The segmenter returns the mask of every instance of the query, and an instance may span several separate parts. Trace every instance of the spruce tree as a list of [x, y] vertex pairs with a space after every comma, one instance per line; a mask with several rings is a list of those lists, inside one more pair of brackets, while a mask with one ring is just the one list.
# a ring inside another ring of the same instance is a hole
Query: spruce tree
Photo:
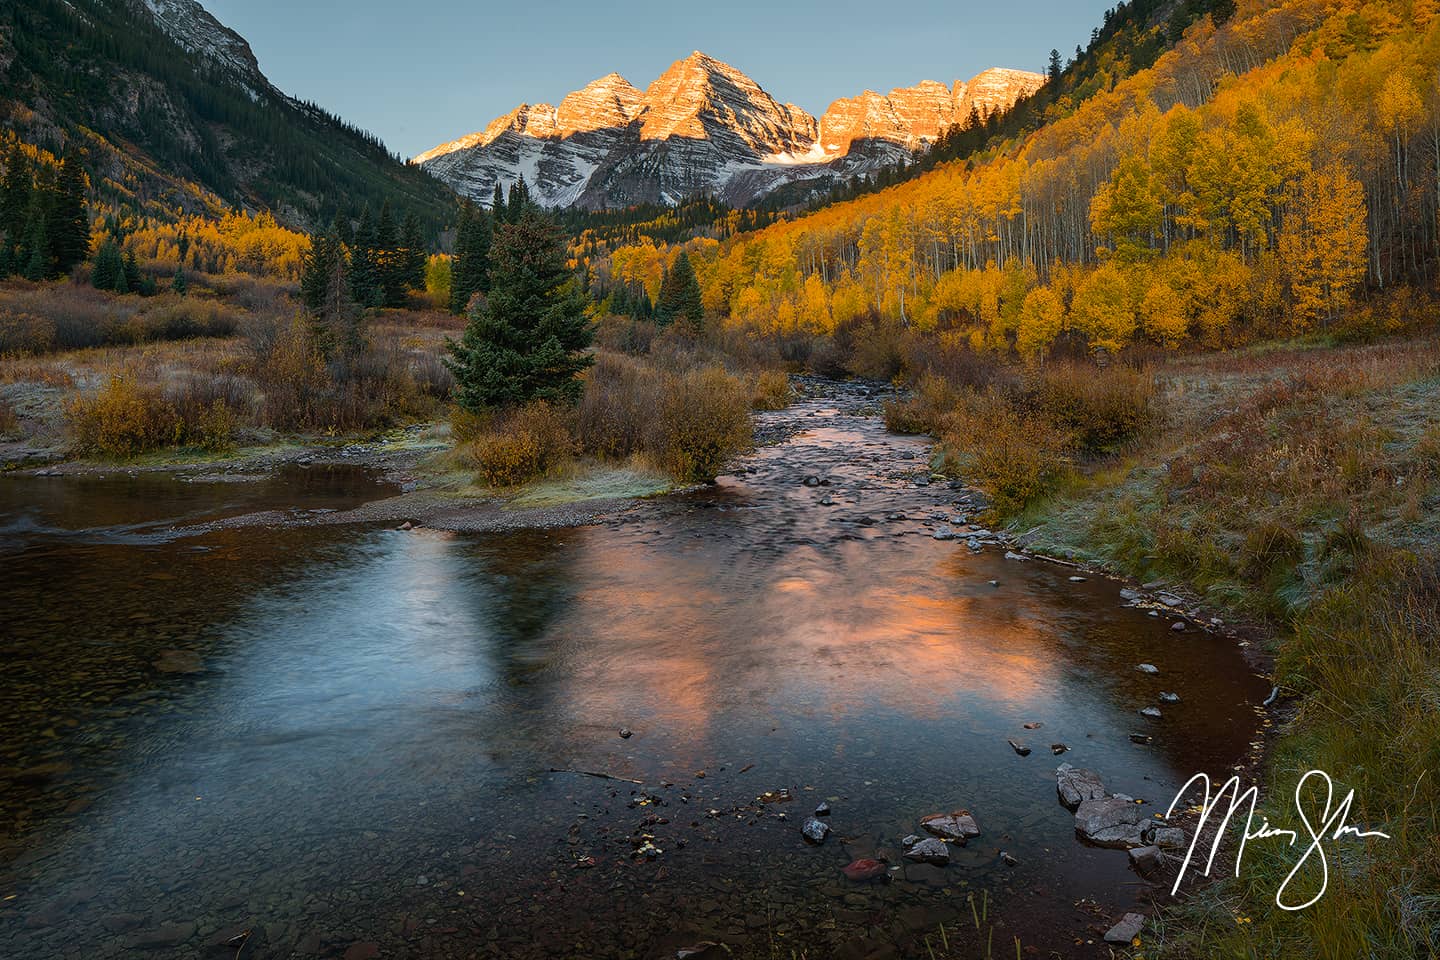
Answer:
[[426, 286], [426, 268], [428, 259], [418, 219], [413, 213], [408, 213], [403, 221], [400, 237], [400, 246], [403, 269], [403, 284], [407, 289], [424, 290]]
[[327, 360], [353, 356], [362, 345], [358, 310], [352, 296], [352, 284], [347, 276], [345, 250], [334, 228], [327, 233], [312, 235], [311, 246], [302, 263], [301, 296], [310, 324], [311, 333], [316, 346]]
[[90, 227], [86, 204], [86, 183], [84, 171], [78, 157], [72, 153], [62, 161], [48, 212], [47, 233], [50, 245], [50, 256], [55, 273], [65, 274], [88, 257], [90, 242]]
[[451, 311], [457, 314], [465, 312], [475, 294], [489, 290], [490, 250], [492, 241], [491, 220], [484, 210], [467, 200], [462, 204], [457, 231], [452, 270], [451, 293]]
[[1053, 86], [1058, 85], [1061, 79], [1063, 72], [1063, 65], [1061, 56], [1058, 49], [1054, 49], [1050, 52], [1047, 72], [1048, 83]]
[[140, 270], [137, 259], [134, 253], [130, 251], [125, 254], [122, 266], [122, 274], [126, 290], [133, 293], [143, 293], [143, 283], [144, 279]]
[[703, 323], [703, 309], [700, 287], [687, 253], [682, 250], [672, 266], [665, 272], [655, 312], [657, 317], [664, 323], [679, 321], [687, 323], [696, 330]]
[[31, 203], [32, 176], [29, 161], [17, 142], [13, 142], [6, 158], [6, 169], [4, 178], [0, 185], [0, 233], [4, 233], [12, 246], [18, 245], [25, 232], [26, 215]]
[[406, 301], [406, 274], [407, 266], [401, 253], [399, 235], [389, 201], [383, 203], [375, 231], [374, 254], [378, 282], [380, 289], [380, 305], [388, 307], [402, 307]]
[[[91, 283], [96, 289], [113, 291], [117, 289], [117, 283], [123, 286], [124, 281], [123, 270], [123, 258], [118, 245], [114, 239], [107, 238], [97, 253], [91, 276]], [[119, 292], [126, 292], [123, 288]]]
[[566, 269], [564, 242], [556, 224], [537, 210], [527, 208], [518, 222], [509, 224], [496, 232], [491, 250], [490, 292], [482, 307], [473, 314], [460, 341], [450, 341], [447, 365], [456, 376], [456, 402], [472, 412], [525, 404], [533, 400], [574, 401], [582, 385], [575, 377], [594, 361], [586, 352], [593, 334], [586, 314], [587, 298], [576, 277]]
[[375, 226], [370, 210], [366, 207], [356, 228], [350, 250], [349, 279], [353, 300], [362, 307], [379, 306], [383, 298], [384, 290], [380, 283], [378, 266], [375, 253]]
[[498, 228], [500, 224], [506, 222], [507, 216], [506, 200], [503, 185], [497, 180], [493, 192], [490, 210], [494, 226]]
[[171, 287], [172, 291], [183, 296], [188, 291], [188, 281], [184, 272], [183, 266], [177, 266], [175, 273], [172, 278]]

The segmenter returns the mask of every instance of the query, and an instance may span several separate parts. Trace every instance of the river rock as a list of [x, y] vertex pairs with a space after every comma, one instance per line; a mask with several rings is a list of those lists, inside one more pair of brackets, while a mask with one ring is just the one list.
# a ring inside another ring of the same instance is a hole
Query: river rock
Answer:
[[1031, 753], [1031, 748], [1012, 739], [1008, 739], [1007, 742], [1011, 747], [1015, 753], [1022, 757], [1027, 756]]
[[1092, 770], [1074, 767], [1068, 763], [1062, 763], [1056, 770], [1057, 793], [1063, 805], [1073, 811], [1084, 801], [1103, 799], [1106, 794], [1104, 785], [1099, 775]]
[[1184, 621], [1177, 621], [1172, 624], [1170, 629], [1175, 632], [1182, 632], [1186, 630], [1186, 625]]
[[948, 541], [956, 539], [957, 535], [949, 527], [942, 527], [932, 534], [933, 539], [940, 541]]
[[1140, 663], [1136, 669], [1140, 672], [1153, 675], [1160, 672], [1158, 668], [1154, 665], [1149, 663]]
[[931, 837], [920, 840], [906, 850], [904, 856], [914, 862], [946, 866], [950, 861], [950, 855], [946, 845], [942, 840]]
[[1123, 849], [1145, 845], [1142, 836], [1144, 815], [1141, 805], [1127, 800], [1114, 797], [1106, 799], [1095, 799], [1083, 801], [1075, 811], [1075, 831], [1087, 843], [1097, 846]]
[[1122, 944], [1130, 944], [1139, 934], [1144, 926], [1146, 918], [1142, 914], [1134, 913], [1127, 913], [1105, 934], [1104, 939], [1107, 943]]
[[826, 801], [821, 801], [816, 807], [814, 811], [814, 816], [819, 817], [825, 817], [830, 815], [831, 811], [830, 804]]
[[806, 487], [819, 487], [821, 482], [819, 477], [815, 475], [808, 475], [804, 477], [803, 482]]
[[921, 825], [924, 830], [943, 839], [965, 843], [970, 838], [981, 835], [978, 825], [968, 811], [963, 810], [947, 814], [933, 814], [921, 819]]
[[1132, 588], [1122, 588], [1119, 593], [1122, 600], [1132, 603], [1140, 600], [1144, 596], [1141, 592]]
[[1144, 707], [1138, 712], [1143, 716], [1153, 719], [1158, 719], [1162, 717], [1162, 713], [1160, 709], [1152, 706]]
[[1163, 863], [1163, 854], [1158, 846], [1153, 845], [1143, 847], [1133, 848], [1128, 851], [1130, 865], [1142, 876], [1148, 877], [1159, 871]]
[[885, 876], [887, 865], [882, 861], [870, 858], [860, 858], [841, 868], [843, 874], [850, 880], [856, 882], [870, 882]]
[[812, 817], [806, 820], [802, 826], [802, 834], [807, 842], [815, 844], [820, 844], [824, 842], [830, 831], [830, 827], [819, 819]]
[[1068, 746], [1063, 743], [1054, 743], [1049, 746], [1053, 755], [1060, 755], [1068, 751]]
[[1163, 702], [1172, 704], [1181, 702], [1181, 698], [1178, 694], [1171, 692], [1161, 692], [1159, 695], [1159, 699]]
[[1183, 849], [1189, 844], [1189, 839], [1185, 829], [1178, 827], [1153, 825], [1145, 832], [1145, 838], [1152, 844], [1162, 849]]
[[1153, 743], [1153, 737], [1147, 734], [1139, 733], [1130, 733], [1129, 736], [1130, 741], [1137, 744], [1147, 745]]
[[1031, 560], [1028, 556], [1012, 551], [1007, 551], [1004, 555], [1004, 559], [1012, 561], [1025, 562]]

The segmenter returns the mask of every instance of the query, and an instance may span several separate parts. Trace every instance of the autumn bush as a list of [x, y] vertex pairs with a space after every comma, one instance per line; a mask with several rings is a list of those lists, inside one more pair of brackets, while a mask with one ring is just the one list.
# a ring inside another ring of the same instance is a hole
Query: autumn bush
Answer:
[[604, 459], [621, 460], [637, 454], [654, 453], [656, 449], [656, 419], [667, 390], [667, 377], [656, 365], [606, 351], [598, 353], [594, 366], [588, 371], [577, 412], [577, 441], [586, 454]]
[[657, 423], [661, 462], [676, 479], [695, 482], [713, 480], [731, 457], [750, 446], [753, 438], [750, 416], [750, 398], [744, 382], [717, 366], [708, 366], [668, 377]]
[[782, 370], [764, 370], [754, 376], [751, 388], [751, 407], [756, 410], [769, 411], [782, 410], [790, 404], [794, 392], [788, 376]]
[[994, 390], [961, 392], [959, 402], [947, 419], [942, 441], [948, 469], [984, 490], [990, 499], [992, 512], [998, 520], [1012, 517], [1049, 490], [1068, 467], [1064, 436], [1047, 422], [1026, 414], [1009, 396]]
[[539, 477], [568, 459], [573, 451], [572, 412], [563, 407], [543, 401], [536, 401], [516, 410], [493, 414], [468, 442], [468, 455], [483, 483], [492, 487], [512, 487]]
[[961, 401], [961, 391], [944, 378], [928, 374], [921, 376], [907, 393], [884, 402], [882, 407], [887, 429], [901, 434], [920, 434], [929, 433], [940, 436], [946, 433], [949, 420]]
[[1155, 421], [1155, 380], [1149, 373], [1118, 364], [1101, 367], [1086, 362], [1061, 362], [1048, 364], [1031, 372], [1026, 386], [1036, 412], [1055, 429], [1066, 434], [1074, 448], [1088, 454], [1103, 453], [1138, 435]]
[[72, 449], [79, 454], [124, 459], [167, 447], [193, 447], [210, 450], [229, 448], [240, 423], [240, 412], [237, 407], [248, 401], [248, 392], [214, 381], [194, 380], [168, 390], [158, 385], [141, 383], [132, 372], [111, 377], [94, 395], [72, 397], [65, 405], [65, 418], [71, 434]]

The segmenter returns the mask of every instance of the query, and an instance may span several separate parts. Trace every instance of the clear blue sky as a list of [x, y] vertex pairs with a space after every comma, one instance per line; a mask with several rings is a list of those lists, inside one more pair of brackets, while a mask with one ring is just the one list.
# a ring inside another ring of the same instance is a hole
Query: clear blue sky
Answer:
[[1051, 47], [1069, 56], [1078, 43], [1083, 46], [1113, 0], [733, 0], [694, 3], [639, 0], [511, 0], [498, 4], [481, 0], [201, 0], [216, 17], [249, 40], [266, 75], [286, 93], [312, 101], [381, 136], [391, 148], [408, 157], [481, 127], [522, 102], [558, 102], [564, 94], [614, 70], [642, 89], [672, 62], [698, 49], [744, 70], [780, 102], [793, 102], [818, 116], [832, 100], [868, 88], [883, 91], [929, 79], [945, 82], [969, 77], [990, 65], [1041, 71]]

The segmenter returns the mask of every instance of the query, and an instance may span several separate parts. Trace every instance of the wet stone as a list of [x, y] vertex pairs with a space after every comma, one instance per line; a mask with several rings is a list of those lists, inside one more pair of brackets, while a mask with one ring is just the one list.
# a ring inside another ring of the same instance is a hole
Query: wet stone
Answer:
[[980, 830], [973, 816], [963, 810], [948, 814], [933, 814], [921, 819], [922, 828], [937, 837], [963, 843], [969, 839], [980, 835]]
[[1087, 800], [1081, 803], [1075, 812], [1075, 831], [1080, 838], [1090, 845], [1123, 849], [1133, 847], [1143, 846], [1142, 832], [1145, 815], [1140, 804], [1127, 800], [1114, 797], [1107, 799]]
[[1103, 782], [1097, 773], [1089, 769], [1073, 767], [1070, 763], [1062, 763], [1056, 770], [1057, 791], [1062, 804], [1073, 811], [1083, 802], [1105, 798], [1106, 793]]
[[926, 838], [920, 840], [906, 850], [904, 856], [914, 862], [931, 864], [941, 866], [947, 865], [950, 861], [950, 856], [948, 848], [942, 840], [934, 838]]
[[830, 831], [830, 827], [820, 820], [813, 817], [807, 819], [802, 826], [802, 835], [807, 842], [814, 844], [820, 844], [824, 842]]

